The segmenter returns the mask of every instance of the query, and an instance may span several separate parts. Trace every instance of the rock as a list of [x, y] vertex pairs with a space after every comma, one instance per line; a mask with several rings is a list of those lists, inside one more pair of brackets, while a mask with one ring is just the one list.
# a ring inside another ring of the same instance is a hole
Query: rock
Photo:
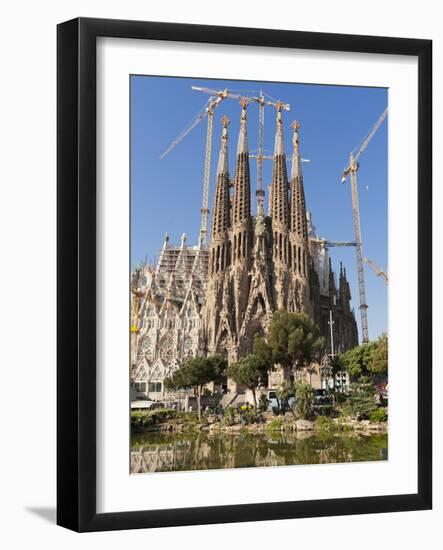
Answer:
[[314, 423], [310, 421], [306, 420], [302, 420], [300, 419], [295, 422], [297, 432], [298, 431], [313, 431], [314, 429]]

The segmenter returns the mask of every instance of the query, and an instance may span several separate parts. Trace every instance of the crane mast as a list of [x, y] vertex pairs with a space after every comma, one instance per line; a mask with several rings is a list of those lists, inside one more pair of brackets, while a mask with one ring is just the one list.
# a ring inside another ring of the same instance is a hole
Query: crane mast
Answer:
[[359, 209], [356, 173], [358, 169], [358, 165], [354, 161], [353, 157], [351, 152], [350, 161], [350, 175], [354, 231], [356, 246], [357, 273], [358, 277], [359, 293], [360, 306], [359, 307], [361, 316], [362, 338], [363, 343], [369, 342], [368, 323], [367, 312], [368, 306], [366, 302], [366, 295], [363, 262], [360, 218]]
[[202, 87], [192, 86], [192, 89], [198, 91], [211, 95], [205, 106], [196, 116], [192, 121], [161, 155], [159, 159], [162, 159], [171, 151], [207, 116], [207, 126], [204, 169], [203, 188], [201, 212], [200, 241], [206, 246], [207, 242], [208, 221], [209, 213], [209, 198], [210, 172], [212, 151], [213, 117], [215, 108], [226, 98], [242, 101], [259, 103], [259, 151], [258, 155], [254, 157], [257, 161], [257, 206], [258, 210], [262, 210], [264, 193], [263, 188], [262, 168], [264, 139], [264, 109], [266, 105], [271, 106], [275, 106], [279, 103], [283, 109], [290, 111], [290, 105], [272, 101], [266, 99], [261, 90], [258, 97], [243, 96], [227, 89], [223, 90], [218, 90]]
[[367, 343], [369, 339], [367, 309], [364, 268], [364, 264], [362, 248], [361, 228], [359, 206], [357, 183], [357, 173], [359, 166], [358, 159], [367, 147], [389, 112], [387, 107], [372, 128], [354, 155], [355, 150], [351, 152], [348, 166], [344, 170], [341, 183], [345, 183], [348, 175], [350, 175], [351, 192], [356, 255], [360, 306], [359, 306], [361, 318], [362, 336], [363, 343]]
[[257, 206], [257, 210], [259, 213], [263, 213], [264, 192], [263, 187], [263, 178], [262, 171], [264, 147], [264, 114], [265, 100], [262, 92], [260, 90], [259, 103], [259, 141], [258, 154], [256, 159], [257, 171], [257, 186], [256, 190]]
[[[263, 186], [263, 171], [262, 173], [263, 160], [268, 158], [264, 156], [264, 128], [265, 106], [270, 106], [275, 107], [279, 105], [286, 111], [290, 111], [290, 105], [277, 101], [277, 102], [266, 99], [264, 94], [261, 90], [258, 96], [244, 96], [227, 89], [223, 90], [219, 90], [203, 87], [192, 86], [193, 90], [209, 94], [216, 98], [226, 98], [240, 101], [244, 101], [257, 103], [259, 108], [258, 143], [258, 155], [250, 155], [250, 157], [256, 159], [257, 171], [257, 185], [256, 189], [257, 207], [257, 211], [263, 212], [264, 193]], [[202, 210], [206, 207], [203, 204]]]
[[207, 244], [207, 233], [209, 209], [208, 207], [209, 195], [210, 171], [212, 148], [213, 120], [214, 110], [226, 96], [219, 94], [214, 97], [210, 97], [204, 108], [200, 111], [188, 126], [169, 146], [160, 157], [161, 160], [171, 151], [207, 116], [207, 123], [206, 142], [204, 167], [203, 190], [201, 212], [200, 239], [203, 245]]
[[214, 106], [210, 106], [208, 113], [208, 118], [206, 140], [205, 160], [204, 173], [203, 193], [202, 197], [201, 216], [200, 239], [203, 245], [207, 245], [207, 234], [209, 210], [208, 206], [209, 204], [209, 194], [210, 172], [210, 167], [212, 155], [212, 146], [213, 124]]

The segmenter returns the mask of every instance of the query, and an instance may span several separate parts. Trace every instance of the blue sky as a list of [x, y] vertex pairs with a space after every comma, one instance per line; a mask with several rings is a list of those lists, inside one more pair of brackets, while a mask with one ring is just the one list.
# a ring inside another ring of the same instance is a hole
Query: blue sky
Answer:
[[[210, 96], [190, 89], [192, 85], [220, 89], [228, 88], [245, 94], [262, 90], [269, 95], [291, 105], [291, 112], [284, 112], [284, 136], [287, 155], [291, 155], [291, 122], [295, 119], [300, 122], [300, 148], [302, 156], [311, 162], [303, 164], [304, 182], [307, 205], [320, 236], [333, 240], [354, 240], [350, 187], [339, 182], [350, 152], [359, 145], [387, 105], [388, 89], [285, 83], [272, 83], [164, 77], [131, 76], [131, 266], [147, 260], [153, 262], [162, 245], [164, 233], [169, 233], [171, 243], [179, 243], [182, 232], [187, 234], [189, 244], [196, 244], [199, 232], [206, 132], [206, 120], [202, 121], [161, 161], [160, 155], [191, 121]], [[358, 176], [363, 254], [385, 271], [387, 266], [387, 122], [384, 122], [360, 160]], [[221, 117], [225, 114], [230, 118], [229, 133], [229, 167], [233, 178], [235, 167], [235, 155], [241, 109], [236, 101], [225, 99], [215, 111], [211, 174], [210, 209], [221, 134]], [[369, 336], [372, 340], [387, 330], [387, 291], [385, 283], [366, 267], [365, 272], [368, 309]], [[330, 253], [336, 272], [341, 260], [346, 267], [360, 332], [355, 248], [331, 248]], [[258, 107], [253, 103], [248, 109], [248, 137], [250, 151], [258, 148]], [[265, 111], [265, 149], [272, 155], [275, 129], [275, 110], [269, 107]], [[272, 174], [272, 161], [265, 161], [263, 171], [264, 186], [266, 190]], [[251, 160], [251, 174], [254, 187], [256, 179], [255, 162]]]

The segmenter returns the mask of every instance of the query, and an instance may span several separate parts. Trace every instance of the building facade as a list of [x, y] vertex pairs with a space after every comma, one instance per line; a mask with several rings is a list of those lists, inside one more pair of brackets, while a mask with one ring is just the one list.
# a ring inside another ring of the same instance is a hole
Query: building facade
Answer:
[[162, 380], [190, 356], [220, 354], [232, 362], [251, 352], [255, 335], [266, 336], [274, 311], [280, 309], [306, 313], [318, 324], [327, 344], [328, 351], [343, 352], [358, 344], [358, 334], [354, 313], [351, 308], [351, 295], [345, 269], [341, 266], [337, 285], [325, 244], [315, 233], [311, 215], [307, 212], [299, 146], [299, 123], [293, 122], [291, 172], [289, 177], [283, 135], [282, 105], [277, 104], [277, 113], [272, 180], [269, 191], [268, 214], [264, 209], [262, 200], [258, 200], [256, 215], [252, 215], [247, 122], [247, 105], [245, 101], [242, 106], [234, 177], [230, 179], [228, 159], [228, 119], [223, 116], [221, 142], [213, 202], [210, 246], [204, 246], [201, 237], [196, 247], [187, 247], [185, 234], [179, 246], [171, 246], [167, 235], [155, 268], [145, 266], [132, 273], [131, 374], [137, 393], [155, 399], [165, 398]]

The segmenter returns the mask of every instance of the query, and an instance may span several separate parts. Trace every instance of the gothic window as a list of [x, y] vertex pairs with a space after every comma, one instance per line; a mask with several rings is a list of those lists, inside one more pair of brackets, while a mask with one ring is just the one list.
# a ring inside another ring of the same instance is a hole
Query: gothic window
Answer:
[[191, 337], [190, 336], [186, 336], [184, 340], [183, 353], [183, 358], [186, 359], [193, 356], [193, 341]]
[[139, 342], [139, 353], [141, 357], [143, 355], [149, 358], [152, 358], [153, 352], [153, 344], [151, 338], [146, 334], [142, 336]]
[[169, 362], [172, 360], [173, 356], [173, 338], [171, 334], [166, 334], [162, 339], [160, 343], [160, 356], [163, 360], [165, 362]]

